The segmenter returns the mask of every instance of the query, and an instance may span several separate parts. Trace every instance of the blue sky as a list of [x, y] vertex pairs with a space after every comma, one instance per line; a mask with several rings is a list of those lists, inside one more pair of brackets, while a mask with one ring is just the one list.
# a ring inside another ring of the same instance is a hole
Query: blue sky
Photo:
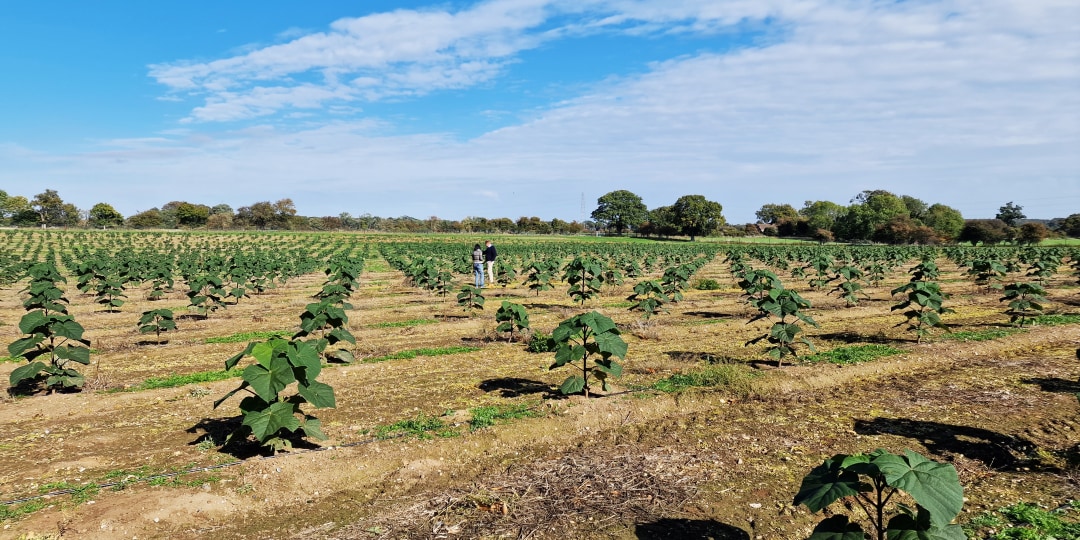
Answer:
[[127, 215], [175, 200], [236, 206], [290, 197], [302, 215], [467, 216], [582, 219], [609, 190], [627, 189], [639, 194], [650, 208], [670, 204], [683, 194], [701, 194], [722, 204], [729, 223], [748, 223], [762, 204], [823, 199], [845, 204], [863, 189], [885, 189], [956, 207], [968, 217], [991, 217], [1004, 202], [1016, 201], [1030, 217], [1052, 218], [1080, 212], [1080, 5], [1073, 0], [910, 0], [901, 2], [838, 0], [496, 0], [483, 2], [264, 2], [8, 2], [0, 14], [0, 190], [29, 197], [49, 187], [83, 209], [105, 200]]

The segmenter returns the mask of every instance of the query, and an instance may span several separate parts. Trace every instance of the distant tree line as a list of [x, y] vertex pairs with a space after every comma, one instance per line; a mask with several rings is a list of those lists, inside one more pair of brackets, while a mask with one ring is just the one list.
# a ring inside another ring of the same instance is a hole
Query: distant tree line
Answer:
[[502, 218], [467, 217], [461, 220], [440, 219], [434, 216], [424, 219], [409, 217], [382, 217], [365, 214], [354, 217], [346, 211], [336, 216], [310, 217], [298, 215], [293, 200], [286, 198], [275, 202], [263, 201], [234, 209], [227, 204], [207, 205], [182, 201], [174, 201], [125, 217], [108, 203], [98, 203], [86, 211], [64, 201], [55, 190], [48, 189], [30, 199], [23, 196], [12, 196], [0, 189], [0, 226], [156, 229], [261, 230], [294, 230], [400, 232], [422, 233], [433, 232], [559, 234], [576, 234], [593, 230], [594, 223], [569, 222], [559, 219], [543, 220], [538, 217]]
[[756, 213], [759, 223], [747, 227], [748, 232], [785, 237], [809, 237], [821, 240], [866, 241], [893, 244], [935, 244], [948, 243], [995, 244], [1004, 242], [1035, 243], [1052, 236], [1080, 237], [1080, 214], [1043, 222], [1025, 219], [1022, 208], [1011, 201], [1000, 207], [994, 219], [965, 219], [958, 210], [940, 203], [930, 204], [909, 195], [897, 195], [885, 190], [867, 190], [856, 195], [847, 206], [828, 201], [806, 201], [801, 209], [797, 210], [789, 204], [765, 204]]
[[84, 210], [64, 201], [55, 190], [47, 189], [31, 198], [9, 194], [0, 188], [0, 226], [157, 229], [369, 231], [422, 233], [427, 232], [548, 234], [576, 234], [595, 231], [663, 237], [682, 236], [694, 238], [716, 234], [728, 236], [759, 235], [898, 244], [910, 243], [929, 244], [963, 242], [993, 244], [1005, 242], [1035, 243], [1052, 236], [1080, 237], [1080, 213], [1049, 220], [1027, 220], [1022, 208], [1011, 201], [1000, 207], [994, 219], [965, 219], [959, 211], [941, 203], [929, 204], [915, 197], [878, 190], [861, 191], [846, 206], [825, 200], [806, 201], [800, 210], [786, 203], [763, 205], [756, 213], [759, 222], [737, 226], [727, 225], [721, 204], [699, 195], [683, 195], [671, 205], [648, 209], [639, 196], [627, 190], [612, 191], [600, 197], [589, 221], [544, 220], [538, 217], [503, 218], [467, 217], [457, 221], [442, 218], [380, 217], [365, 213], [357, 217], [345, 212], [336, 216], [308, 217], [298, 215], [293, 200], [261, 201], [235, 209], [226, 204], [208, 205], [177, 200], [126, 217], [105, 201]]

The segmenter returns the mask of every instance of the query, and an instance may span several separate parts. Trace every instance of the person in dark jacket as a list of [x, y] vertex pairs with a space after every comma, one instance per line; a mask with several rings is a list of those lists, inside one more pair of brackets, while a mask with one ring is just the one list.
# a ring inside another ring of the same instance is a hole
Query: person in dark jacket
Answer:
[[475, 244], [472, 253], [472, 259], [474, 271], [474, 286], [478, 288], [484, 287], [484, 272], [483, 268], [484, 256], [484, 252], [481, 248], [480, 244]]
[[485, 259], [487, 266], [488, 278], [491, 283], [495, 283], [495, 279], [493, 271], [493, 267], [497, 256], [497, 252], [495, 247], [489, 239], [486, 243], [486, 248], [484, 252]]

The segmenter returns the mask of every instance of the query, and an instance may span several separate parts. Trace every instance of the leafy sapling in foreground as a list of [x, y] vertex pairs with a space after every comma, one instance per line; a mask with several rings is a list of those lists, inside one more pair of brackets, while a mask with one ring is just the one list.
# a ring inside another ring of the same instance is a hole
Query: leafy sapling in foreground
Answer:
[[[225, 364], [226, 371], [232, 369], [247, 355], [256, 361], [243, 370], [243, 383], [213, 404], [215, 408], [238, 392], [246, 391], [249, 395], [239, 402], [242, 415], [241, 428], [229, 435], [226, 444], [235, 437], [245, 438], [250, 433], [261, 443], [276, 452], [291, 448], [290, 436], [301, 430], [306, 437], [325, 440], [319, 420], [301, 410], [301, 405], [309, 403], [316, 408], [332, 408], [336, 406], [333, 387], [316, 380], [322, 368], [320, 354], [315, 344], [309, 341], [291, 340], [273, 338], [264, 342], [250, 342], [245, 350], [227, 360]], [[283, 395], [284, 390], [295, 382], [296, 394]]]
[[748, 341], [744, 346], [748, 346], [764, 341], [768, 341], [767, 354], [778, 362], [778, 367], [782, 366], [783, 359], [787, 356], [797, 357], [796, 342], [799, 341], [808, 346], [811, 351], [815, 351], [813, 344], [804, 337], [797, 337], [802, 331], [798, 321], [818, 327], [817, 323], [802, 311], [811, 307], [810, 302], [804, 299], [794, 291], [785, 288], [777, 281], [775, 287], [771, 289], [762, 297], [754, 302], [754, 306], [760, 311], [747, 324], [763, 319], [776, 319], [768, 333]]
[[826, 460], [805, 477], [793, 503], [805, 505], [812, 512], [817, 512], [844, 498], [863, 510], [870, 525], [869, 533], [847, 515], [838, 514], [823, 520], [815, 528], [808, 540], [961, 540], [967, 538], [960, 526], [952, 523], [962, 509], [964, 493], [953, 465], [931, 461], [914, 452], [906, 451], [902, 456], [879, 449], [868, 454], [838, 455]]
[[24, 357], [29, 363], [12, 371], [8, 378], [13, 389], [30, 384], [43, 384], [49, 390], [59, 389], [68, 390], [82, 388], [85, 379], [73, 366], [77, 364], [89, 365], [89, 340], [83, 338], [84, 328], [66, 310], [67, 300], [56, 283], [67, 282], [51, 263], [38, 263], [27, 269], [32, 281], [24, 291], [30, 294], [23, 304], [27, 312], [20, 321], [19, 330], [27, 336], [10, 343], [7, 350], [12, 358]]
[[529, 317], [527, 312], [522, 305], [503, 300], [500, 308], [496, 312], [496, 321], [499, 323], [496, 329], [496, 332], [508, 334], [507, 341], [509, 342], [513, 340], [515, 332], [520, 333], [530, 328]]
[[669, 301], [660, 283], [655, 280], [646, 280], [634, 285], [633, 294], [627, 297], [627, 300], [635, 303], [628, 308], [631, 311], [640, 311], [642, 315], [642, 319], [647, 321], [652, 316], [658, 313], [667, 311], [666, 305]]
[[162, 309], [150, 310], [142, 313], [138, 325], [140, 333], [146, 334], [151, 333], [155, 333], [157, 342], [160, 344], [160, 334], [164, 332], [176, 329], [174, 314], [170, 309]]
[[467, 284], [462, 287], [457, 295], [457, 303], [465, 312], [471, 315], [475, 310], [482, 310], [486, 300], [480, 288]]
[[1026, 321], [1043, 312], [1043, 304], [1047, 301], [1045, 297], [1046, 291], [1039, 283], [1013, 283], [1003, 287], [1004, 296], [998, 301], [1009, 301], [1006, 314], [1010, 316], [1010, 324], [1018, 323], [1020, 327], [1024, 326]]
[[580, 370], [581, 374], [570, 375], [560, 386], [560, 393], [571, 394], [584, 391], [585, 398], [589, 397], [589, 377], [600, 380], [602, 391], [609, 391], [608, 377], [621, 377], [622, 367], [612, 357], [625, 359], [627, 344], [623, 341], [615, 324], [611, 319], [595, 311], [564, 320], [553, 332], [550, 340], [555, 346], [555, 361], [548, 369], [554, 369], [569, 364], [576, 370]]

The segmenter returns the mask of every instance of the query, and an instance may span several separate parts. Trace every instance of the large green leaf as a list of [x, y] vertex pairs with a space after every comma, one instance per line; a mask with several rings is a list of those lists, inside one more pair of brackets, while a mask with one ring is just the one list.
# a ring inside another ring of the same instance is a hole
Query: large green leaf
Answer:
[[32, 362], [26, 365], [21, 366], [12, 371], [9, 376], [9, 382], [11, 386], [17, 386], [22, 380], [35, 377], [47, 367], [43, 362]]
[[38, 329], [49, 321], [49, 319], [42, 311], [32, 311], [23, 315], [20, 321], [19, 326], [20, 331], [24, 334], [32, 334], [39, 330]]
[[90, 364], [90, 350], [85, 347], [80, 347], [68, 345], [62, 345], [54, 349], [53, 353], [57, 358], [74, 361], [86, 365]]
[[929, 512], [931, 523], [936, 527], [944, 527], [958, 515], [963, 506], [963, 490], [954, 467], [950, 464], [935, 462], [909, 450], [905, 450], [904, 456], [887, 453], [874, 457], [873, 462], [881, 470], [890, 486], [901, 489], [909, 494], [918, 504]]
[[32, 349], [45, 340], [45, 336], [42, 334], [36, 334], [31, 336], [17, 340], [8, 345], [9, 355], [14, 358], [21, 356], [27, 351]]
[[567, 395], [581, 392], [585, 386], [585, 380], [581, 377], [576, 375], [568, 377], [560, 386], [559, 389], [562, 394]]
[[587, 352], [585, 346], [581, 345], [577, 345], [570, 343], [559, 343], [556, 350], [555, 363], [549, 369], [559, 367], [568, 363], [580, 360], [584, 358]]
[[847, 496], [857, 495], [862, 487], [858, 473], [844, 468], [844, 460], [850, 456], [837, 455], [832, 458], [826, 460], [805, 476], [799, 491], [794, 498], [793, 505], [803, 504], [813, 512], [819, 511], [838, 499]]
[[300, 427], [304, 432], [306, 436], [314, 438], [318, 440], [327, 440], [328, 437], [324, 434], [321, 428], [321, 422], [316, 418], [308, 416], [300, 423]]
[[268, 402], [273, 401], [282, 390], [295, 380], [292, 367], [286, 359], [276, 355], [271, 360], [268, 368], [260, 364], [254, 364], [246, 368], [243, 373], [243, 379], [248, 382], [259, 397]]
[[335, 328], [329, 332], [328, 337], [333, 338], [329, 341], [333, 344], [337, 342], [344, 341], [354, 344], [356, 344], [355, 338], [346, 328]]
[[843, 515], [835, 515], [820, 522], [814, 529], [807, 540], [866, 540], [866, 536], [864, 532], [858, 524], [850, 522], [847, 516]]
[[286, 402], [274, 402], [264, 409], [245, 411], [242, 424], [249, 427], [254, 435], [260, 442], [264, 442], [283, 428], [289, 431], [294, 431], [300, 427], [299, 421], [293, 413], [293, 405]]
[[267, 341], [263, 342], [257, 343], [252, 347], [251, 354], [261, 366], [268, 368], [270, 367], [271, 360], [274, 354], [275, 347], [273, 341]]
[[298, 385], [298, 393], [307, 401], [317, 408], [334, 408], [336, 404], [333, 388], [329, 385], [318, 381], [312, 381], [306, 385], [302, 384]]
[[600, 352], [615, 356], [621, 358], [625, 358], [628, 346], [622, 338], [616, 333], [607, 331], [598, 333], [593, 337]]
[[306, 381], [314, 381], [321, 371], [321, 362], [317, 348], [309, 342], [292, 342], [287, 350], [286, 355], [290, 364], [299, 368], [303, 368], [303, 377]]

